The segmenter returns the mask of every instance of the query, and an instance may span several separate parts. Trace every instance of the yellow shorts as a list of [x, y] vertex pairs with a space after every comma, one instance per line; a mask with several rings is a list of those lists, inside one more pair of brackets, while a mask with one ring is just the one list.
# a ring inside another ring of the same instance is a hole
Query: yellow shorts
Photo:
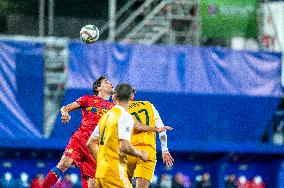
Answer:
[[127, 180], [127, 178], [123, 180], [119, 179], [114, 179], [100, 178], [96, 178], [96, 188], [132, 188], [132, 184], [130, 182], [128, 178]]
[[147, 180], [152, 183], [152, 179], [153, 177], [156, 164], [156, 150], [149, 146], [134, 146], [136, 149], [141, 150], [148, 152], [148, 160], [145, 162], [140, 159], [139, 158], [127, 155], [127, 172], [129, 179], [132, 179], [133, 177], [138, 178], [142, 178]]

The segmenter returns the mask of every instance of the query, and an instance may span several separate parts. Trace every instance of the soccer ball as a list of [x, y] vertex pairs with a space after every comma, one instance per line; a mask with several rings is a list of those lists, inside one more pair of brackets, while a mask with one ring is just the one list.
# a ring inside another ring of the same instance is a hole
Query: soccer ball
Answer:
[[93, 25], [86, 25], [81, 29], [80, 33], [80, 37], [82, 41], [88, 44], [91, 44], [95, 42], [99, 37], [99, 31], [97, 27]]

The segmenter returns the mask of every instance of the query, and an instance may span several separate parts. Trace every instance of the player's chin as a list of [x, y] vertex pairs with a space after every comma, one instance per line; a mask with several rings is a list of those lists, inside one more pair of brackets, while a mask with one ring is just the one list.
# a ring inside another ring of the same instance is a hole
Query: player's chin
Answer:
[[113, 95], [115, 93], [113, 89], [112, 88], [109, 92], [109, 95]]

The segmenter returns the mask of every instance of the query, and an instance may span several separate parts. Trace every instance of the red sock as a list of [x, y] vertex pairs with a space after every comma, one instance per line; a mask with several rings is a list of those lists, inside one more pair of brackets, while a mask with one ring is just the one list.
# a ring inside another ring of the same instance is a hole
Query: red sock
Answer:
[[82, 188], [88, 188], [88, 183], [87, 179], [86, 179], [83, 177], [81, 177]]
[[49, 188], [55, 184], [58, 180], [59, 179], [56, 174], [55, 172], [51, 171], [47, 174], [47, 175], [45, 179], [44, 180], [43, 184], [42, 184], [41, 188]]

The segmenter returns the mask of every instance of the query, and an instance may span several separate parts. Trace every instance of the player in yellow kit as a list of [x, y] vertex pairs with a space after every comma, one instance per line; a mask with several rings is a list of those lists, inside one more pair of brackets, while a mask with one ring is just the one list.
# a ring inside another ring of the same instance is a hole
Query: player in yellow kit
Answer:
[[[127, 156], [127, 171], [129, 178], [136, 178], [136, 188], [147, 188], [151, 181], [154, 173], [156, 162], [156, 132], [135, 132], [134, 130], [132, 137], [131, 142], [134, 147], [139, 150], [143, 150], [148, 152], [148, 161], [142, 161], [141, 159], [131, 156]], [[160, 117], [158, 112], [155, 108], [150, 102], [146, 101], [131, 101], [130, 103], [128, 112], [132, 115], [135, 120], [150, 127], [155, 128], [159, 128], [164, 126], [164, 125]], [[173, 164], [174, 160], [168, 150], [167, 145], [167, 136], [165, 131], [159, 133], [160, 143], [161, 141], [162, 154], [163, 162], [170, 168]]]
[[147, 160], [148, 156], [147, 152], [138, 150], [133, 147], [130, 142], [131, 138], [132, 130], [134, 126], [134, 121], [131, 115], [127, 111], [129, 106], [129, 102], [130, 98], [133, 98], [133, 90], [131, 86], [127, 84], [119, 84], [116, 88], [115, 93], [113, 98], [116, 105], [104, 115], [103, 115], [88, 141], [87, 144], [91, 152], [92, 156], [96, 159], [97, 163], [96, 178], [96, 188], [110, 188], [115, 187], [128, 188], [132, 187], [132, 186], [127, 176], [126, 167], [126, 154], [137, 157], [143, 161]]

